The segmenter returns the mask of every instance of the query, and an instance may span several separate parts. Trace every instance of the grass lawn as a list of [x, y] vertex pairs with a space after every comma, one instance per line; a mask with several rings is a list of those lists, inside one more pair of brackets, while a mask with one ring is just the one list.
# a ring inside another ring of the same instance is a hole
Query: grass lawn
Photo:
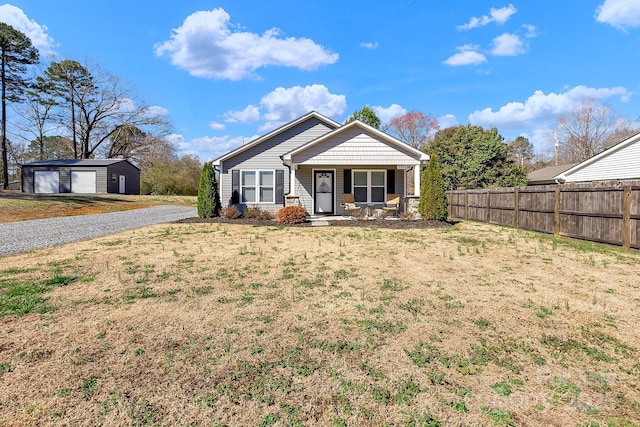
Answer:
[[222, 224], [177, 224], [153, 226], [83, 242], [2, 258], [0, 272], [0, 425], [390, 426], [632, 426], [640, 424], [640, 254], [615, 248], [483, 224], [463, 223], [451, 228], [407, 230], [340, 227], [295, 228]]
[[161, 205], [176, 205], [197, 206], [197, 196], [142, 196], [111, 194], [104, 194], [92, 196], [82, 196], [70, 194], [56, 195], [40, 195], [28, 194], [12, 191], [0, 191], [0, 223], [65, 216], [93, 214], [143, 208]]

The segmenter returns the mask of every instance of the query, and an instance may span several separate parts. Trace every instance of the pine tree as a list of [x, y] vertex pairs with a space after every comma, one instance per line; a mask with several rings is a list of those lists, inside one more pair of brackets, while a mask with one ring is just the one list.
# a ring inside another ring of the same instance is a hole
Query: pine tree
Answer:
[[202, 218], [208, 218], [220, 216], [221, 205], [218, 185], [214, 170], [211, 162], [205, 162], [201, 175], [198, 196], [198, 216]]
[[421, 182], [421, 195], [419, 203], [419, 212], [423, 219], [430, 220], [436, 220], [445, 221], [448, 215], [447, 200], [442, 174], [436, 154], [434, 152], [430, 157], [427, 169], [422, 173]]

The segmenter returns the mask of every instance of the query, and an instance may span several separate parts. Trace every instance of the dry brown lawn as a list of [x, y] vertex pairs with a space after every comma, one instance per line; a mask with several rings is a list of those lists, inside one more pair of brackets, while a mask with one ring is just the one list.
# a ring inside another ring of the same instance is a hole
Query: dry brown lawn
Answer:
[[26, 194], [14, 191], [0, 191], [0, 223], [57, 217], [104, 213], [126, 210], [143, 208], [166, 204], [196, 206], [196, 196], [140, 196], [112, 194], [105, 194], [93, 196], [82, 196], [70, 194], [52, 195], [40, 195]]
[[338, 426], [459, 426], [478, 425], [631, 426], [640, 424], [640, 290], [639, 253], [495, 226], [465, 223], [450, 228], [405, 230], [339, 227], [307, 228], [257, 227], [229, 224], [182, 224], [160, 225], [78, 243], [2, 258], [0, 279], [0, 425], [115, 425]]

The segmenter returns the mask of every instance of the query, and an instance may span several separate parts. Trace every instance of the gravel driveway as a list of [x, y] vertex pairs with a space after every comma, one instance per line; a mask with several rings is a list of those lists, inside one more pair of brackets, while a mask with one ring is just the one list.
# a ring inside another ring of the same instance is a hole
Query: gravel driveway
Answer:
[[55, 218], [7, 223], [0, 224], [0, 257], [12, 254], [55, 245], [83, 240], [136, 228], [162, 223], [171, 222], [191, 217], [197, 216], [197, 208], [178, 206], [160, 206], [149, 208], [109, 213]]

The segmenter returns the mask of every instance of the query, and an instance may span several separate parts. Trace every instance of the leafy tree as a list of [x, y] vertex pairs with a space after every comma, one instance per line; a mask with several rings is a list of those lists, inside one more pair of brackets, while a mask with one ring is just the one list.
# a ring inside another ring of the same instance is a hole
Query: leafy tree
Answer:
[[40, 160], [73, 158], [73, 149], [71, 140], [62, 136], [43, 136], [43, 137], [32, 140], [28, 147], [28, 153], [30, 158]]
[[433, 140], [428, 143], [424, 151], [434, 153], [438, 156], [446, 190], [509, 186], [526, 185], [526, 174], [524, 170], [509, 160], [509, 146], [504, 143], [504, 139], [495, 128], [487, 130], [479, 126], [468, 124], [448, 128], [438, 131]]
[[446, 220], [448, 215], [447, 198], [442, 175], [437, 156], [434, 152], [431, 156], [426, 170], [422, 172], [421, 181], [421, 192], [419, 204], [419, 212], [423, 219], [430, 220], [438, 220], [442, 221]]
[[32, 44], [31, 40], [23, 33], [17, 30], [8, 24], [0, 22], [0, 69], [1, 97], [2, 157], [3, 185], [6, 190], [9, 184], [8, 169], [7, 144], [7, 117], [6, 113], [7, 101], [12, 102], [17, 102], [21, 100], [27, 86], [27, 82], [23, 76], [27, 70], [27, 66], [38, 63], [39, 59], [39, 55], [38, 51]]
[[379, 118], [373, 110], [368, 106], [364, 106], [363, 108], [355, 112], [350, 116], [346, 120], [346, 124], [356, 120], [359, 120], [364, 123], [369, 125], [374, 128], [380, 130], [381, 128], [381, 122]]
[[418, 149], [423, 149], [434, 132], [439, 128], [437, 120], [430, 115], [416, 111], [412, 111], [391, 120], [389, 124], [390, 129], [397, 135], [399, 139]]
[[178, 195], [197, 195], [198, 191], [202, 166], [198, 158], [190, 155], [168, 161], [164, 160], [158, 161], [141, 173], [141, 194], [147, 194]]
[[198, 194], [198, 216], [202, 218], [220, 217], [221, 204], [219, 191], [214, 169], [211, 162], [205, 162], [200, 177], [200, 182]]
[[533, 145], [525, 136], [519, 136], [514, 140], [509, 143], [511, 151], [510, 159], [522, 167], [528, 166], [533, 158], [534, 158]]

